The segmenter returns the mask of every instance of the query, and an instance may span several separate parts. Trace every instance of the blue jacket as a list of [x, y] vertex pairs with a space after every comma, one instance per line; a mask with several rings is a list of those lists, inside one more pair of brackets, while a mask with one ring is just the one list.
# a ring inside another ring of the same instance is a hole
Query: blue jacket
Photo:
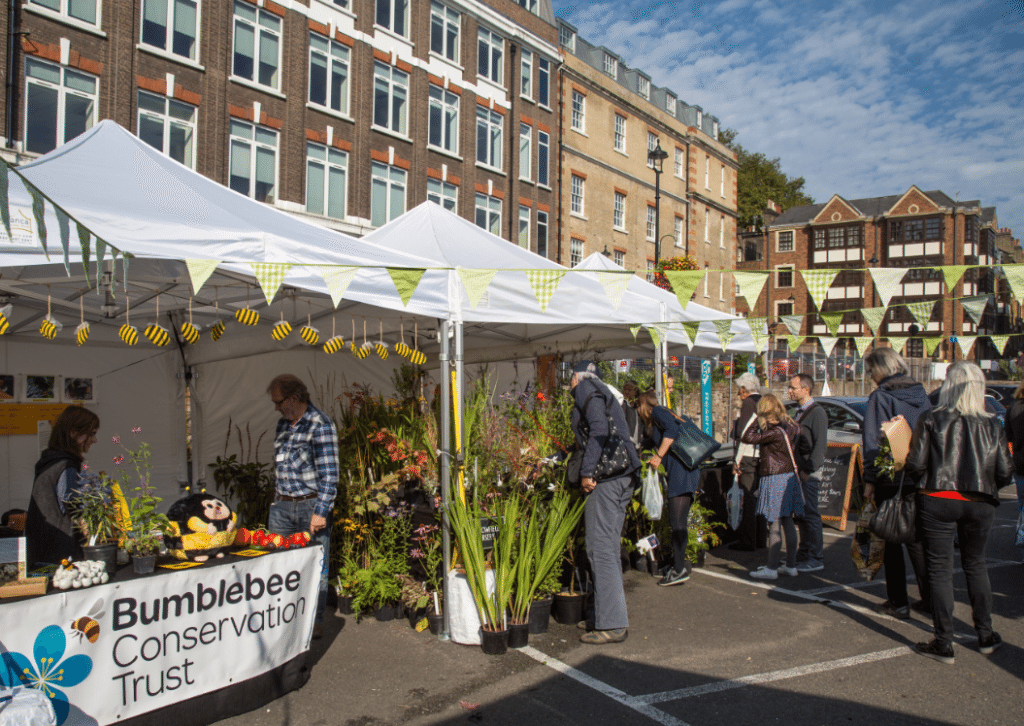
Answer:
[[914, 429], [922, 413], [933, 407], [923, 386], [906, 375], [901, 374], [883, 379], [869, 396], [865, 412], [862, 435], [863, 439], [864, 482], [874, 485], [895, 485], [889, 479], [882, 476], [875, 465], [875, 461], [880, 449], [881, 440], [880, 425], [898, 415], [904, 416], [910, 428]]

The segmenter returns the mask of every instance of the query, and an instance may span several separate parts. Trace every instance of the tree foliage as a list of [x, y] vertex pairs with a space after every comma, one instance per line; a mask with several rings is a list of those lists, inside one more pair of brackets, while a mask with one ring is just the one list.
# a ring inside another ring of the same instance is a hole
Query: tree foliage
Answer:
[[801, 177], [791, 178], [782, 171], [780, 158], [769, 159], [764, 153], [747, 151], [735, 141], [738, 133], [734, 128], [720, 131], [719, 140], [737, 153], [739, 166], [737, 190], [738, 198], [739, 227], [762, 226], [762, 214], [769, 199], [778, 204], [783, 211], [795, 206], [814, 204], [814, 199], [804, 192], [805, 179]]

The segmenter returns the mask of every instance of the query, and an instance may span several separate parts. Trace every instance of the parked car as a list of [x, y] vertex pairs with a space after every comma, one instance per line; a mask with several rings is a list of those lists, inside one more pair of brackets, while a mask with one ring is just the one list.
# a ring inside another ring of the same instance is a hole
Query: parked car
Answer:
[[1008, 409], [1013, 401], [1013, 396], [1020, 383], [991, 383], [986, 385], [986, 394], [992, 397]]
[[[1001, 422], [1005, 421], [1008, 404], [1012, 401], [1012, 391], [1009, 393], [1010, 397], [1007, 401], [1007, 405], [1005, 405], [987, 389], [993, 388], [993, 386], [986, 386], [985, 404], [987, 411], [997, 416]], [[937, 405], [939, 396], [940, 389], [938, 388], [929, 394], [929, 398], [933, 406]], [[1013, 390], [1016, 390], [1016, 386], [1013, 386]]]
[[[813, 399], [825, 409], [828, 419], [828, 442], [862, 444], [862, 433], [864, 414], [866, 409], [867, 397], [817, 397]], [[795, 401], [786, 402], [787, 412], [791, 415], [795, 415], [797, 405]]]

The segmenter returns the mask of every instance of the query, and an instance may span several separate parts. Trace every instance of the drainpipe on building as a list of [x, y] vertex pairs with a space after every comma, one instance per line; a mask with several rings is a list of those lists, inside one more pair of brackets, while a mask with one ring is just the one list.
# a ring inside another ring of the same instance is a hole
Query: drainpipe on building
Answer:
[[[956, 258], [957, 252], [957, 204], [955, 203], [953, 209], [952, 217], [953, 227], [953, 242], [954, 264], [963, 264], [963, 254], [961, 253], [959, 262]], [[957, 337], [956, 326], [956, 306], [951, 298], [950, 302], [951, 308], [951, 324], [952, 330], [949, 337]], [[951, 362], [956, 362], [956, 344], [949, 342]], [[954, 290], [948, 291], [952, 299], [955, 289], [954, 285]], [[961, 290], [962, 286], [963, 277], [961, 277]]]
[[17, 9], [15, 0], [8, 0], [8, 48], [6, 68], [6, 143], [8, 148], [14, 148], [14, 120], [15, 58], [15, 44], [19, 36], [28, 34], [16, 30]]
[[564, 63], [559, 66], [559, 106], [558, 129], [558, 162], [557, 183], [558, 187], [557, 220], [557, 263], [562, 264], [562, 224], [563, 202], [563, 167], [564, 145], [563, 139], [564, 125], [564, 84], [565, 68]]
[[685, 241], [684, 254], [689, 258], [689, 232], [692, 216], [692, 211], [693, 207], [690, 195], [689, 178], [690, 169], [689, 167], [690, 145], [689, 139], [685, 142], [686, 152], [686, 156], [685, 160], [686, 166], [684, 177], [685, 179], [685, 187], [684, 192], [687, 203], [686, 213], [687, 217], [685, 228]]
[[519, 208], [518, 197], [513, 190], [518, 175], [516, 166], [515, 153], [519, 136], [518, 130], [514, 128], [520, 124], [515, 117], [516, 98], [518, 94], [516, 84], [519, 77], [515, 72], [515, 65], [516, 45], [510, 42], [510, 93], [511, 101], [509, 111], [509, 165], [508, 169], [509, 225], [509, 241], [518, 245], [517, 227], [519, 216]]

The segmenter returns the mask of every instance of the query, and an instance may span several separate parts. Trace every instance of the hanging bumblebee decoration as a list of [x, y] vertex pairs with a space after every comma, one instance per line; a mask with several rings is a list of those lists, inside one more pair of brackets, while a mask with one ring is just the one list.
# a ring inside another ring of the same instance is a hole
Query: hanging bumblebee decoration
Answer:
[[319, 331], [311, 325], [311, 301], [309, 304], [309, 311], [307, 317], [307, 325], [301, 327], [299, 331], [300, 336], [304, 341], [310, 345], [316, 345], [319, 341]]
[[53, 317], [51, 311], [51, 298], [48, 285], [47, 306], [47, 315], [41, 322], [39, 331], [42, 336], [50, 340], [54, 339], [58, 331], [62, 329], [62, 324]]
[[410, 353], [408, 357], [411, 363], [418, 366], [422, 366], [426, 361], [426, 356], [422, 352], [418, 350], [418, 322], [415, 322], [413, 344], [414, 348]]
[[344, 342], [342, 337], [336, 335], [336, 318], [332, 318], [332, 337], [324, 343], [323, 349], [325, 353], [330, 354], [336, 353], [344, 347]]
[[246, 307], [242, 309], [236, 310], [235, 315], [236, 320], [245, 325], [254, 326], [258, 324], [260, 319], [260, 314], [256, 311], [249, 308], [249, 298], [250, 290], [247, 284], [246, 289]]
[[379, 323], [380, 328], [379, 333], [379, 340], [375, 347], [377, 354], [381, 360], [386, 360], [388, 356], [388, 347], [383, 338], [383, 324], [381, 319]]
[[156, 297], [156, 316], [154, 322], [146, 327], [143, 334], [149, 340], [155, 345], [160, 346], [167, 346], [170, 341], [170, 333], [156, 322], [159, 318], [159, 293]]
[[402, 320], [400, 326], [400, 340], [395, 346], [395, 350], [400, 356], [408, 358], [408, 357], [412, 351], [405, 343], [404, 338], [404, 320]]
[[284, 299], [281, 300], [281, 317], [279, 321], [275, 323], [272, 329], [272, 336], [274, 340], [281, 341], [289, 335], [292, 330], [291, 324], [287, 322], [284, 317]]
[[9, 320], [13, 309], [13, 305], [9, 304], [0, 307], [0, 335], [5, 334], [9, 328]]
[[75, 330], [75, 337], [78, 345], [80, 346], [84, 345], [88, 338], [90, 331], [90, 324], [84, 320], [84, 295], [79, 297], [80, 305], [80, 323]]
[[126, 308], [125, 315], [126, 321], [121, 327], [119, 331], [119, 336], [126, 344], [134, 346], [138, 341], [138, 332], [136, 328], [130, 324], [130, 301], [126, 294]]
[[218, 319], [210, 330], [211, 339], [215, 342], [218, 341], [225, 331], [225, 326], [222, 320], [219, 319], [219, 296], [216, 286], [215, 289], [215, 313]]
[[190, 293], [189, 306], [189, 319], [187, 322], [183, 322], [180, 329], [183, 339], [190, 344], [196, 344], [199, 340], [199, 331], [192, 321], [192, 297]]

